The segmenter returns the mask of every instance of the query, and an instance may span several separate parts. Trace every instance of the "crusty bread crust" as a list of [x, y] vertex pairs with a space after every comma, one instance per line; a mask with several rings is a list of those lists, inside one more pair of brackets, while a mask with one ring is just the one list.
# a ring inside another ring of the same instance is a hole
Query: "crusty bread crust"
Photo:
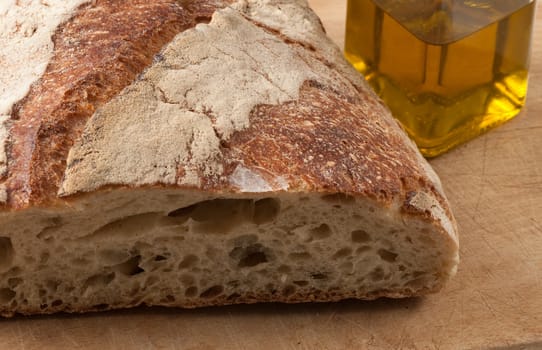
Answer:
[[12, 115], [8, 152], [8, 163], [6, 187], [9, 207], [20, 209], [30, 205], [48, 202], [56, 196], [65, 168], [68, 152], [81, 133], [87, 121], [98, 108], [106, 103], [132, 82], [152, 61], [154, 57], [175, 35], [200, 23], [209, 22], [215, 10], [227, 5], [230, 1], [186, 2], [189, 6], [182, 6], [181, 2], [170, 0], [147, 1], [131, 0], [121, 2], [114, 0], [100, 0], [82, 6], [72, 18], [58, 28], [53, 38], [54, 54], [43, 77], [32, 87], [28, 95], [15, 106]]
[[[55, 200], [65, 171], [69, 151], [81, 134], [88, 120], [96, 110], [108, 102], [148, 67], [157, 53], [178, 33], [210, 20], [214, 11], [227, 5], [228, 1], [182, 2], [167, 0], [149, 2], [134, 0], [121, 6], [112, 0], [103, 0], [82, 6], [74, 17], [59, 28], [54, 37], [54, 55], [43, 77], [14, 108], [9, 134], [7, 179], [4, 184], [7, 195], [8, 208], [18, 209]], [[307, 81], [300, 100], [273, 106], [259, 105], [251, 114], [251, 125], [231, 139], [221, 139], [222, 147], [221, 161], [227, 170], [220, 176], [201, 176], [202, 189], [239, 190], [227, 187], [232, 183], [228, 180], [238, 163], [263, 169], [287, 178], [292, 164], [299, 168], [292, 175], [299, 184], [289, 183], [289, 188], [327, 188], [331, 191], [361, 193], [389, 202], [400, 192], [405, 200], [407, 193], [422, 189], [431, 193], [444, 205], [443, 196], [426, 174], [418, 156], [393, 119], [381, 117], [390, 114], [364, 84], [354, 80], [350, 86], [343, 84], [339, 91], [316, 81]], [[273, 28], [252, 19], [254, 24], [291, 45], [310, 52], [313, 59], [334, 68], [343, 63], [330, 61], [329, 55], [316, 49], [314, 43], [295, 40], [283, 34], [280, 28]], [[325, 136], [311, 134], [311, 130], [325, 132]], [[251, 140], [249, 147], [235, 144]], [[295, 154], [283, 154], [284, 150], [295, 150]], [[179, 164], [178, 172], [184, 173], [183, 164]], [[412, 207], [405, 204], [405, 211], [412, 211]], [[291, 128], [279, 128], [286, 123]], [[370, 158], [367, 149], [372, 146]], [[336, 185], [329, 189], [329, 183]]]

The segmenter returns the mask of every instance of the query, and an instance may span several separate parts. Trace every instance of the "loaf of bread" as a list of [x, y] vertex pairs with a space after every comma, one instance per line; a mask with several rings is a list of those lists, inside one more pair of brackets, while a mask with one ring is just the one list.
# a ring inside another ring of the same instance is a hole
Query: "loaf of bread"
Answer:
[[320, 21], [304, 0], [40, 0], [10, 1], [0, 3], [0, 311], [2, 315], [92, 311], [148, 305], [191, 307], [242, 303], [334, 301], [346, 298], [410, 297], [438, 291], [455, 272], [458, 261], [457, 227], [437, 176], [361, 77], [343, 58], [340, 50], [327, 38]]

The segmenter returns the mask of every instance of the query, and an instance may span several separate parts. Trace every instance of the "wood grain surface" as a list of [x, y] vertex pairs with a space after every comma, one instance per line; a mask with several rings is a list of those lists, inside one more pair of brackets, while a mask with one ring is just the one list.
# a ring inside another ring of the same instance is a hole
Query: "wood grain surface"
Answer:
[[[141, 309], [85, 315], [68, 315], [0, 320], [0, 349], [323, 349], [542, 349], [542, 13], [539, 2], [532, 59], [530, 87], [527, 106], [520, 116], [508, 123], [432, 161], [434, 167], [440, 175], [460, 226], [462, 260], [458, 274], [442, 293], [424, 298], [394, 301], [388, 300], [311, 305], [265, 305], [212, 308], [196, 310]], [[311, 4], [321, 16], [330, 36], [342, 47], [344, 32], [345, 0], [310, 0]]]

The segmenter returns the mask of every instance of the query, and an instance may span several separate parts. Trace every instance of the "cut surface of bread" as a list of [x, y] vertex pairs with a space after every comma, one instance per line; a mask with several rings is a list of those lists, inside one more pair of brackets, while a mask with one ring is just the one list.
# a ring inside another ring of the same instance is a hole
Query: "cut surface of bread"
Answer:
[[42, 65], [32, 72], [23, 66], [13, 66], [24, 78], [16, 85], [11, 76], [0, 73], [0, 96], [5, 101], [0, 112], [0, 311], [2, 315], [92, 311], [147, 305], [190, 307], [274, 301], [279, 302], [335, 301], [347, 298], [410, 297], [438, 291], [455, 272], [458, 261], [457, 227], [436, 174], [356, 71], [346, 63], [304, 0], [164, 1], [153, 2], [101, 0], [95, 1], [54, 1], [46, 8], [37, 1], [8, 7], [0, 17], [24, 16], [30, 25], [48, 19], [47, 25], [37, 26], [36, 37], [14, 27], [0, 35], [0, 43], [7, 47], [40, 48]]

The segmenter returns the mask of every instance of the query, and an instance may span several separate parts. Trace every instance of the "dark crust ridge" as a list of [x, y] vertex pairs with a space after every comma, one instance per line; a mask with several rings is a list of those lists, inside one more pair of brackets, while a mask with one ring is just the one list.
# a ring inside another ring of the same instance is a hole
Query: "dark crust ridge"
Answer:
[[188, 1], [160, 0], [152, 1], [142, 0], [97, 0], [80, 7], [71, 19], [59, 27], [53, 37], [54, 49], [53, 57], [41, 79], [32, 86], [28, 95], [14, 107], [8, 147], [8, 173], [5, 184], [8, 195], [8, 207], [20, 209], [54, 199], [65, 170], [67, 154], [75, 141], [80, 136], [85, 125], [96, 109], [108, 102], [124, 88], [132, 83], [143, 70], [151, 64], [156, 54], [177, 34], [202, 22], [209, 22], [214, 11], [230, 4], [231, 0]]

